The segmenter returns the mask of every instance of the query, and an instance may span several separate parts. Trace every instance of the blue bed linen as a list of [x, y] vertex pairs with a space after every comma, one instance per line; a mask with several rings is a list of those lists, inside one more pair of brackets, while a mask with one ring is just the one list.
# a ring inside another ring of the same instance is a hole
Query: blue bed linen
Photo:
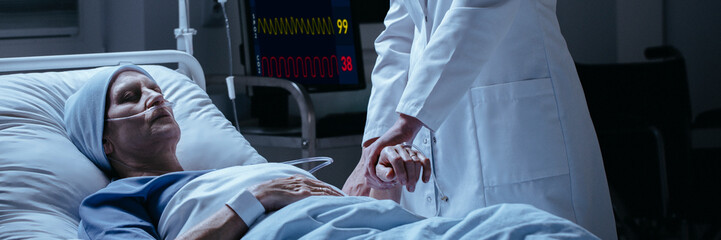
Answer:
[[569, 221], [524, 204], [503, 204], [491, 206], [473, 211], [461, 219], [437, 217], [425, 218], [410, 213], [394, 202], [389, 200], [378, 201], [364, 197], [338, 197], [322, 196], [320, 197], [310, 197], [290, 205], [258, 221], [243, 238], [246, 239], [416, 239], [598, 239], [588, 231]]
[[83, 200], [79, 209], [81, 220], [78, 230], [78, 237], [82, 239], [160, 239], [157, 229], [158, 221], [167, 204], [179, 189], [192, 180], [210, 171], [204, 170], [202, 171], [186, 171], [169, 173], [159, 176], [133, 177], [121, 179], [112, 182], [106, 187]]

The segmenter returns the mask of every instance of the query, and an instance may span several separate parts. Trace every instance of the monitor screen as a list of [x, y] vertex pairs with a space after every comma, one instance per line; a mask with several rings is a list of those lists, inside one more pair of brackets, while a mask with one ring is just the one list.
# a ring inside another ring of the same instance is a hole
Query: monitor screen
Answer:
[[250, 75], [288, 79], [304, 86], [310, 92], [319, 92], [363, 89], [365, 84], [361, 67], [362, 63], [359, 38], [357, 27], [352, 18], [350, 0], [316, 0], [310, 1], [288, 0], [240, 0], [245, 38], [244, 51], [246, 70]]

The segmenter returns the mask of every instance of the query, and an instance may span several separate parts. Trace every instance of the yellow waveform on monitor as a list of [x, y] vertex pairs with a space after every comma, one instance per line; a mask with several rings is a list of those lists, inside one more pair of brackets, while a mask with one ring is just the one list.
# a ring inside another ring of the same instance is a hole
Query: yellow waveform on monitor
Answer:
[[275, 18], [258, 18], [258, 22], [260, 33], [272, 35], [294, 35], [298, 34], [311, 35], [332, 35], [334, 32], [334, 26], [330, 17], [324, 18], [319, 17], [317, 18], [306, 18], [284, 17], [277, 17]]

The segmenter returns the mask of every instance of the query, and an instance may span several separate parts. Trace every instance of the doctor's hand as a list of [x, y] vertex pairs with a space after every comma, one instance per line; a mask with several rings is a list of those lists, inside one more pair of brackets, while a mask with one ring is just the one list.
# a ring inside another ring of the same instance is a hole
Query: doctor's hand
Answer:
[[[361, 161], [364, 162], [366, 169], [365, 174], [366, 182], [371, 188], [382, 189], [389, 189], [395, 186], [394, 184], [382, 181], [376, 174], [376, 166], [378, 163], [381, 152], [385, 147], [400, 144], [404, 142], [412, 142], [418, 132], [423, 125], [418, 119], [401, 113], [398, 119], [393, 126], [380, 137], [369, 145], [363, 149], [362, 157]], [[397, 176], [407, 177], [404, 172], [400, 172], [400, 169], [394, 169]], [[404, 185], [408, 182], [400, 182]]]
[[344, 196], [329, 185], [323, 182], [300, 175], [295, 175], [290, 177], [275, 179], [256, 185], [248, 189], [262, 204], [266, 211], [275, 211], [297, 201], [310, 196], [320, 196], [324, 195], [333, 196]]
[[426, 183], [430, 180], [431, 174], [431, 164], [428, 158], [418, 151], [413, 149], [409, 146], [401, 144], [385, 147], [382, 151], [377, 165], [375, 169], [375, 174], [383, 181], [403, 185], [410, 192], [414, 192], [417, 181], [422, 177], [422, 181]]

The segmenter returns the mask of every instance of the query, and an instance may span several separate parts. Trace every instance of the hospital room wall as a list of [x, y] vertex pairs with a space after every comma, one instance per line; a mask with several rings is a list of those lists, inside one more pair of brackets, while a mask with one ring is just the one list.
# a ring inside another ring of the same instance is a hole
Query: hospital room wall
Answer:
[[581, 63], [618, 63], [646, 61], [643, 55], [644, 48], [661, 45], [671, 45], [679, 49], [685, 57], [693, 117], [707, 110], [721, 108], [721, 99], [717, 96], [721, 89], [721, 49], [721, 13], [721, 1], [686, 1], [682, 0], [588, 1], [558, 0], [557, 13], [562, 31], [574, 60]]
[[695, 117], [698, 113], [708, 110], [721, 108], [721, 98], [719, 94], [721, 90], [721, 45], [721, 1], [700, 1], [666, 0], [665, 13], [665, 39], [666, 43], [677, 47], [685, 55], [692, 108]]
[[575, 61], [583, 63], [612, 63], [644, 61], [643, 51], [646, 47], [663, 45], [663, 1], [654, 0], [618, 1], [584, 1], [558, 0], [557, 13], [562, 31]]
[[[71, 36], [55, 37], [42, 36], [38, 37], [0, 37], [0, 57], [18, 57], [29, 56], [50, 55], [73, 54], [80, 53], [103, 52], [106, 50], [103, 44], [104, 40], [103, 17], [104, 12], [103, 1], [96, 1], [80, 1], [79, 6], [83, 12], [78, 17], [77, 33]], [[42, 29], [48, 32], [55, 32], [54, 29]], [[20, 29], [12, 29], [16, 31], [23, 31]], [[26, 23], [18, 23], [19, 26]]]

